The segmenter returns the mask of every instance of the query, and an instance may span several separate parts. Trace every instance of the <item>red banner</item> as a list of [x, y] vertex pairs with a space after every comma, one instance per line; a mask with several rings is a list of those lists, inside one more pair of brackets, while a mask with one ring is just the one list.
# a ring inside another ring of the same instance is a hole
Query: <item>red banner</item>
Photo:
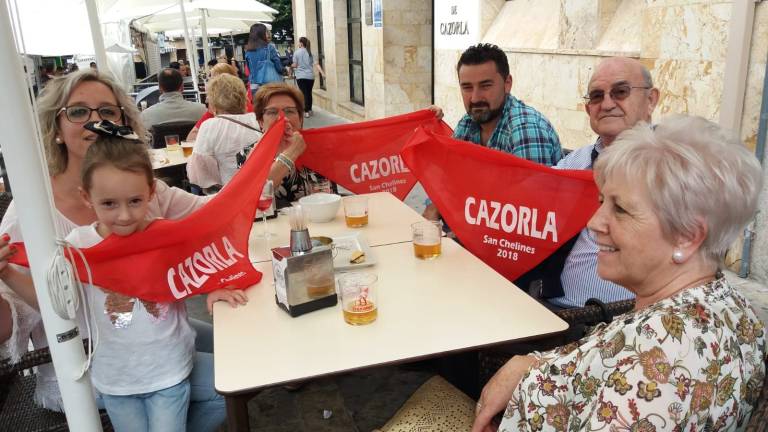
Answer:
[[[127, 237], [112, 235], [97, 245], [82, 250], [90, 267], [94, 284], [119, 293], [155, 302], [168, 302], [226, 287], [245, 288], [259, 282], [263, 275], [252, 267], [248, 254], [248, 239], [262, 186], [265, 182], [285, 126], [284, 120], [280, 120], [263, 137], [247, 161], [225, 188], [203, 206], [182, 220], [156, 220], [144, 230]], [[22, 243], [17, 245], [20, 251], [12, 259], [13, 263], [28, 266]], [[88, 283], [85, 268], [77, 252], [73, 252], [81, 280]]]
[[412, 113], [372, 121], [305, 130], [302, 134], [307, 144], [307, 148], [299, 161], [307, 167], [349, 190], [357, 194], [386, 191], [403, 200], [414, 186], [417, 180], [404, 164], [399, 154], [408, 139], [419, 126], [440, 135], [452, 136], [452, 131], [448, 125], [437, 119], [432, 111], [423, 110]]
[[467, 249], [508, 279], [512, 281], [536, 266], [581, 230], [598, 207], [598, 193], [591, 171], [553, 169], [512, 155], [473, 144], [442, 136], [421, 129], [416, 132], [403, 149], [402, 157], [421, 183], [447, 223]]

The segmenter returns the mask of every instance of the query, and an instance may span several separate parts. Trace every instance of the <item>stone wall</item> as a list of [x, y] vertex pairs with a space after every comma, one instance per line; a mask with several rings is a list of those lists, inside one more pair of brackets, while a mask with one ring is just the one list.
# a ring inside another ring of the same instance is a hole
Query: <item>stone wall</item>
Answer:
[[[432, 38], [432, 19], [431, 2], [403, 0], [386, 0], [382, 2], [383, 11], [383, 26], [379, 28], [365, 24], [365, 12], [369, 2], [361, 0], [364, 24], [362, 28], [364, 83], [364, 105], [350, 102], [347, 22], [346, 0], [321, 0], [322, 8], [326, 71], [328, 77], [325, 90], [320, 89], [316, 80], [314, 95], [315, 104], [322, 108], [354, 121], [378, 118], [414, 111], [430, 105], [432, 96], [431, 76]], [[316, 39], [315, 0], [293, 0], [295, 39], [306, 34], [314, 44]]]

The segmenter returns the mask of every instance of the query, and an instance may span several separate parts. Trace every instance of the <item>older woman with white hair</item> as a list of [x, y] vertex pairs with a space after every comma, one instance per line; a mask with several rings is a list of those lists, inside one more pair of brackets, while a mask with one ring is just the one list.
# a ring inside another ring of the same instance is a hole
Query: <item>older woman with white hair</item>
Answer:
[[476, 406], [473, 432], [497, 430], [493, 417], [506, 408], [498, 430], [564, 431], [569, 430], [611, 431], [742, 430], [748, 421], [765, 379], [766, 340], [764, 328], [747, 301], [718, 271], [726, 250], [754, 214], [761, 185], [761, 165], [739, 141], [729, 137], [717, 125], [701, 118], [680, 116], [664, 121], [653, 129], [644, 123], [622, 133], [600, 156], [593, 168], [602, 203], [587, 225], [599, 243], [598, 276], [628, 288], [636, 295], [636, 309], [591, 329], [580, 341], [546, 352], [514, 357], [487, 383]]
[[636, 293], [636, 310], [615, 318], [612, 323], [595, 327], [579, 342], [547, 352], [512, 358], [491, 380], [482, 391], [473, 431], [490, 430], [491, 417], [507, 407], [500, 429], [563, 430], [689, 430], [693, 427], [716, 430], [733, 430], [743, 427], [748, 420], [761, 389], [765, 373], [766, 342], [764, 328], [747, 301], [718, 271], [726, 250], [754, 214], [761, 185], [761, 165], [741, 143], [725, 134], [717, 125], [701, 118], [680, 116], [664, 121], [654, 129], [642, 124], [621, 134], [613, 145], [600, 156], [594, 167], [601, 205], [588, 224], [599, 245], [598, 275]]

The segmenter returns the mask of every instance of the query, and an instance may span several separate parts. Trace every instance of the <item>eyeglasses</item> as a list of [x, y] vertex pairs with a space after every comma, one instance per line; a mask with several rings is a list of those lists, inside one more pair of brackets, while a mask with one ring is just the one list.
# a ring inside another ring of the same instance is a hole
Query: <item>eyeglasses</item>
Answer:
[[[617, 101], [621, 101], [629, 97], [632, 89], [649, 89], [652, 87], [646, 86], [632, 86], [628, 84], [623, 84], [612, 87], [609, 93], [611, 99]], [[588, 105], [600, 104], [605, 98], [605, 90], [593, 90], [583, 97]]]
[[[282, 109], [283, 113], [287, 116], [298, 116], [299, 114], [298, 109], [294, 107], [287, 107]], [[276, 108], [268, 108], [264, 110], [263, 116], [276, 117], [279, 115], [280, 109]]]
[[74, 105], [72, 106], [64, 107], [59, 110], [58, 114], [65, 113], [67, 119], [73, 123], [85, 123], [90, 119], [92, 112], [96, 111], [100, 119], [115, 122], [121, 121], [123, 117], [123, 107], [112, 105], [104, 105], [98, 108], [92, 108], [81, 105]]

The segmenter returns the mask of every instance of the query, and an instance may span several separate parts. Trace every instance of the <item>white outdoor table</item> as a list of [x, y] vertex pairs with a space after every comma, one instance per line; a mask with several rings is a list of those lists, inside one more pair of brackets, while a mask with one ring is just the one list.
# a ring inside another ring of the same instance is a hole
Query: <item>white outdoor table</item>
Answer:
[[177, 151], [168, 152], [163, 148], [158, 149], [149, 149], [150, 154], [153, 167], [154, 170], [162, 169], [187, 164], [188, 158], [184, 156], [182, 151], [175, 152]]
[[[411, 241], [412, 237], [410, 224], [424, 220], [421, 216], [390, 193], [386, 192], [367, 194], [369, 198], [369, 222], [366, 227], [358, 228], [350, 228], [346, 226], [344, 216], [343, 203], [341, 203], [336, 217], [332, 222], [318, 223], [309, 222], [308, 227], [311, 236], [322, 236], [331, 237], [350, 232], [361, 232], [370, 246], [377, 246]], [[268, 245], [264, 238], [260, 239], [256, 237], [264, 233], [264, 226], [262, 221], [254, 222], [249, 239], [249, 256], [253, 263], [263, 262], [271, 260], [270, 248], [289, 245], [289, 239], [290, 229], [288, 217], [281, 215], [274, 219], [268, 220], [269, 230], [277, 236], [270, 237]]]
[[475, 348], [547, 335], [563, 331], [568, 327], [565, 322], [450, 239], [443, 239], [442, 256], [429, 262], [415, 259], [411, 242], [372, 247], [379, 264], [359, 271], [369, 271], [378, 274], [378, 320], [366, 326], [351, 326], [344, 322], [340, 304], [293, 318], [275, 304], [271, 263], [259, 263], [254, 266], [264, 274], [262, 282], [248, 289], [249, 304], [234, 309], [222, 302], [214, 304], [215, 388], [226, 397], [230, 430], [248, 430], [248, 420], [245, 394], [265, 387], [376, 366], [409, 361]]

